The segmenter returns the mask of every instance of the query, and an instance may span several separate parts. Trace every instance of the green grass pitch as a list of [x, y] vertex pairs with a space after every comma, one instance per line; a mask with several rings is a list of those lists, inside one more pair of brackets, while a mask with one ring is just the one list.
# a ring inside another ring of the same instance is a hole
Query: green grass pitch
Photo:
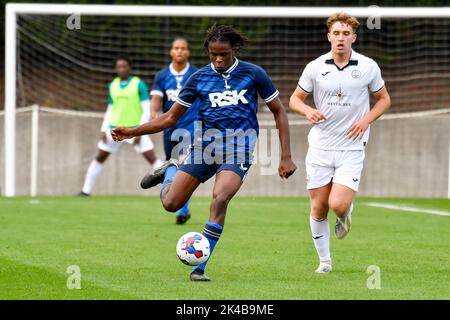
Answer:
[[[165, 213], [157, 197], [109, 197], [77, 198], [72, 197], [12, 198], [0, 198], [0, 299], [450, 299], [450, 217], [370, 207], [365, 203], [376, 201], [419, 208], [446, 211], [450, 209], [450, 199], [371, 199], [357, 198], [353, 219], [353, 228], [347, 238], [341, 241], [332, 238], [333, 273], [329, 274], [315, 274], [317, 259], [309, 228], [309, 204], [306, 198], [255, 198], [238, 196], [230, 203], [224, 232], [208, 266], [207, 273], [213, 280], [209, 283], [191, 283], [188, 277], [190, 269], [177, 260], [174, 246], [181, 235], [190, 231], [201, 231], [207, 219], [209, 210], [209, 198], [196, 197], [191, 201], [192, 219], [184, 226], [175, 225], [174, 214]], [[66, 283], [69, 276], [66, 271], [70, 265], [80, 266], [81, 290], [69, 290]], [[380, 289], [367, 289], [367, 279], [372, 275], [367, 273], [367, 268], [373, 264], [380, 268]], [[329, 220], [333, 231], [335, 217], [330, 215]]]

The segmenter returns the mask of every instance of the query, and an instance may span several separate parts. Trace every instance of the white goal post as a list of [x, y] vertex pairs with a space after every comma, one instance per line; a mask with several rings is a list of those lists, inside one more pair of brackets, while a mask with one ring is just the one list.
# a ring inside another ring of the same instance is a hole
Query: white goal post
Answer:
[[[4, 195], [10, 197], [16, 194], [15, 182], [16, 178], [16, 89], [16, 53], [17, 17], [22, 14], [45, 15], [70, 15], [127, 16], [198, 17], [236, 17], [297, 18], [326, 17], [338, 11], [345, 11], [357, 17], [376, 18], [400, 18], [404, 17], [413, 18], [450, 18], [450, 7], [416, 7], [412, 8], [402, 7], [381, 8], [376, 6], [366, 7], [259, 7], [185, 6], [121, 5], [84, 5], [62, 4], [37, 4], [33, 3], [23, 4], [10, 3], [6, 5], [5, 42], [5, 108], [4, 131]], [[449, 176], [448, 195], [450, 199], [450, 153], [449, 156]]]

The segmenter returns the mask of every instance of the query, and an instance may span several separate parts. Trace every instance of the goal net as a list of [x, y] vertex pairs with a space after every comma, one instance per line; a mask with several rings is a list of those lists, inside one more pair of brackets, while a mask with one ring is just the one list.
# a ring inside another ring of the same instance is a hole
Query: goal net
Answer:
[[[209, 63], [203, 45], [205, 32], [213, 23], [233, 25], [244, 32], [251, 41], [249, 47], [238, 54], [240, 58], [250, 60], [266, 69], [281, 93], [281, 98], [286, 106], [290, 95], [295, 87], [302, 70], [308, 62], [329, 50], [326, 34], [325, 18], [257, 18], [183, 17], [79, 16], [78, 23], [76, 16], [38, 15], [20, 15], [17, 22], [17, 77], [18, 81], [17, 106], [27, 106], [35, 103], [49, 107], [85, 110], [105, 110], [107, 85], [114, 75], [113, 62], [118, 55], [126, 55], [131, 61], [134, 72], [151, 85], [155, 73], [170, 62], [168, 53], [172, 40], [176, 37], [185, 37], [190, 42], [191, 62], [199, 67]], [[365, 18], [360, 18], [361, 26], [354, 49], [378, 61], [392, 97], [392, 112], [406, 112], [450, 107], [450, 92], [449, 88], [450, 68], [450, 18], [381, 18], [379, 29], [368, 29]]]
[[[190, 62], [200, 67], [210, 62], [202, 45], [207, 28], [215, 24], [230, 24], [243, 32], [250, 40], [250, 45], [239, 53], [237, 57], [264, 66], [280, 92], [280, 98], [286, 107], [303, 69], [308, 62], [329, 50], [325, 25], [327, 14], [341, 10], [337, 8], [320, 13], [276, 17], [267, 14], [272, 8], [240, 8], [231, 15], [224, 7], [211, 9], [212, 15], [188, 14], [185, 7], [170, 7], [174, 15], [153, 15], [148, 11], [134, 15], [107, 14], [103, 13], [77, 14], [68, 8], [66, 14], [17, 14], [16, 26], [16, 84], [15, 99], [17, 108], [28, 107], [35, 104], [48, 109], [40, 113], [39, 124], [37, 183], [37, 194], [72, 194], [80, 189], [89, 161], [94, 157], [102, 115], [107, 103], [107, 86], [114, 76], [114, 58], [123, 54], [131, 60], [133, 73], [139, 76], [151, 87], [155, 73], [170, 63], [169, 50], [173, 38], [184, 37], [190, 42]], [[443, 137], [443, 146], [435, 157], [443, 161], [438, 164], [430, 169], [441, 182], [437, 184], [439, 189], [429, 193], [418, 193], [436, 196], [446, 196], [448, 183], [448, 119], [445, 115], [450, 108], [450, 16], [447, 9], [443, 14], [431, 14], [431, 17], [385, 16], [381, 15], [369, 21], [365, 14], [358, 17], [361, 25], [354, 49], [376, 60], [380, 67], [392, 100], [391, 114], [430, 111], [425, 121], [440, 120], [434, 134]], [[134, 187], [140, 174], [146, 170], [145, 162], [131, 150], [125, 151], [131, 162], [142, 162], [142, 169], [133, 176], [123, 172], [116, 157], [112, 157], [95, 191], [105, 194], [140, 192]], [[26, 112], [17, 117], [15, 170], [18, 175], [17, 194], [28, 194], [29, 186], [28, 161], [31, 150], [31, 115]], [[285, 193], [297, 189], [304, 195], [304, 153], [299, 153], [296, 159], [300, 168], [298, 177], [292, 179]], [[307, 125], [293, 122], [292, 126], [303, 127], [293, 133], [304, 136], [292, 138], [297, 143], [306, 145]], [[388, 152], [394, 152], [411, 140], [401, 136]], [[380, 183], [389, 183], [392, 177], [385, 171], [379, 171]], [[112, 182], [124, 180], [130, 187], [124, 190], [117, 190]], [[404, 134], [400, 126], [390, 126], [390, 135]], [[50, 113], [58, 109], [83, 111], [92, 113]], [[368, 188], [366, 195], [397, 195], [375, 191]], [[60, 180], [70, 175], [70, 188], [64, 188]], [[161, 157], [160, 136], [154, 135], [153, 139]], [[405, 124], [414, 124], [421, 117], [414, 117], [414, 122], [400, 120]], [[261, 101], [260, 108], [261, 113], [268, 111]], [[374, 156], [383, 146], [374, 146]], [[396, 159], [400, 164], [406, 160], [400, 157]], [[5, 171], [1, 162], [2, 181]], [[3, 161], [5, 151], [0, 149], [0, 153]], [[411, 189], [410, 195], [417, 194], [416, 190]], [[407, 161], [420, 161], [410, 157]], [[254, 12], [264, 12], [260, 17]], [[433, 122], [423, 122], [425, 127]], [[300, 119], [292, 114], [291, 119]], [[110, 169], [114, 174], [106, 174]]]

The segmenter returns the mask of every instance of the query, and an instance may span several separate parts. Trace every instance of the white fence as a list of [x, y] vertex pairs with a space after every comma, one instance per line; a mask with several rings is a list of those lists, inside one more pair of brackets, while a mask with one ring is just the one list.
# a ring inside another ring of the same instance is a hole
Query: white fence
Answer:
[[[363, 196], [396, 197], [449, 197], [449, 171], [450, 117], [449, 110], [436, 110], [438, 111], [397, 115], [386, 115], [372, 125], [371, 136], [366, 152], [365, 165], [359, 194]], [[97, 113], [69, 112], [42, 108], [39, 117], [32, 115], [31, 108], [18, 110], [17, 117], [17, 157], [16, 168], [17, 182], [16, 187], [17, 195], [73, 195], [81, 190], [86, 169], [95, 155], [102, 115]], [[306, 196], [304, 161], [307, 149], [307, 136], [310, 126], [296, 115], [290, 115], [291, 142], [294, 161], [299, 169], [290, 179], [282, 181], [277, 175], [263, 175], [264, 167], [257, 163], [252, 167], [240, 193], [244, 195], [283, 196]], [[127, 145], [118, 153], [109, 158], [94, 190], [94, 194], [112, 195], [117, 194], [158, 194], [158, 188], [144, 191], [139, 188], [139, 180], [149, 169], [147, 162], [140, 156], [136, 154], [131, 146]], [[274, 129], [273, 117], [268, 114], [259, 114], [261, 129]], [[163, 158], [162, 138], [160, 133], [152, 136], [158, 155]], [[198, 188], [197, 195], [211, 195], [212, 180]], [[4, 182], [4, 146], [0, 144], [0, 181]], [[3, 116], [0, 112], [0, 133], [3, 128]], [[33, 129], [32, 123], [40, 125]], [[266, 135], [270, 142], [270, 132]]]

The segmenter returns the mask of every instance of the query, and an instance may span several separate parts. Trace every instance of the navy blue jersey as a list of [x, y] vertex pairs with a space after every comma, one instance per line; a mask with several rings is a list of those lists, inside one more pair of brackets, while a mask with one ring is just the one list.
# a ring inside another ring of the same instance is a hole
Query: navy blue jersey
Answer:
[[[192, 75], [181, 90], [176, 101], [180, 104], [189, 108], [195, 103], [199, 103], [198, 119], [201, 123], [203, 141], [202, 148], [214, 141], [218, 143], [222, 142], [224, 147], [228, 147], [231, 140], [235, 150], [245, 147], [245, 153], [252, 153], [259, 131], [257, 118], [258, 100], [258, 93], [266, 104], [278, 96], [278, 91], [263, 68], [248, 62], [241, 61], [236, 58], [233, 64], [227, 71], [220, 73], [215, 70], [212, 63], [205, 66]], [[242, 136], [247, 141], [244, 146], [239, 140]], [[254, 135], [247, 135], [247, 131], [255, 131]], [[218, 138], [220, 131], [221, 139]]]
[[[181, 72], [174, 71], [172, 64], [157, 73], [151, 91], [151, 95], [160, 95], [163, 99], [163, 112], [167, 112], [175, 102], [178, 95], [181, 89], [191, 75], [199, 69], [189, 63]], [[197, 118], [198, 109], [195, 104], [194, 104], [192, 109], [188, 110], [177, 123], [174, 127], [169, 128], [165, 130], [165, 137], [175, 129], [179, 128], [186, 129], [193, 133], [194, 127], [194, 123]]]

